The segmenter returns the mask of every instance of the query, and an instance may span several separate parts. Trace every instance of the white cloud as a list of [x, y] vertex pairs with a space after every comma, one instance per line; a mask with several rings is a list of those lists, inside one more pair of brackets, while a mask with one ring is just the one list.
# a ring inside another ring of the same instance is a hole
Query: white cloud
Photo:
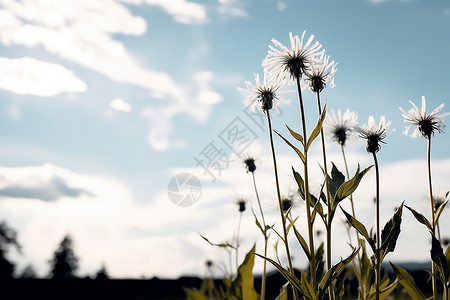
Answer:
[[0, 57], [0, 88], [10, 91], [17, 94], [30, 94], [39, 96], [50, 97], [63, 92], [85, 92], [88, 86], [72, 72], [61, 65], [42, 61], [27, 57], [15, 59], [4, 58]]
[[113, 110], [120, 111], [128, 113], [132, 111], [132, 108], [130, 104], [122, 99], [123, 98], [116, 98], [112, 100], [111, 99], [110, 106]]
[[[220, 97], [205, 84], [199, 83], [199, 91], [194, 91], [188, 86], [175, 82], [168, 73], [142, 68], [140, 63], [130, 54], [122, 43], [114, 39], [114, 34], [141, 35], [146, 32], [146, 21], [142, 17], [134, 16], [123, 3], [112, 0], [87, 1], [69, 0], [61, 2], [57, 0], [27, 1], [12, 1], [2, 0], [0, 4], [0, 34], [0, 41], [4, 46], [21, 45], [27, 47], [44, 47], [48, 52], [98, 72], [114, 81], [130, 84], [148, 89], [151, 93], [151, 97], [169, 100], [160, 107], [150, 107], [156, 114], [144, 111], [143, 116], [153, 116], [151, 131], [149, 135], [150, 145], [160, 150], [165, 149], [180, 142], [169, 142], [169, 135], [171, 131], [173, 117], [182, 114], [188, 114], [198, 122], [206, 121], [213, 104], [218, 102]], [[183, 0], [166, 1], [146, 0], [124, 0], [124, 2], [133, 4], [159, 6], [181, 22], [203, 22], [206, 17], [206, 11], [203, 5]], [[51, 96], [58, 92], [55, 86], [53, 91], [40, 90], [38, 94]], [[79, 83], [71, 89], [76, 91], [85, 90], [86, 86]], [[188, 96], [199, 94], [200, 99], [195, 99], [194, 104]], [[17, 87], [13, 90], [20, 92], [25, 86]], [[46, 85], [39, 86], [42, 90]]]
[[[0, 168], [0, 182], [19, 183], [42, 182], [47, 187], [50, 178], [60, 178], [70, 188], [89, 192], [73, 196], [62, 194], [57, 201], [47, 202], [34, 199], [3, 196], [0, 200], [0, 217], [18, 232], [19, 240], [23, 247], [23, 255], [14, 257], [22, 266], [31, 262], [41, 276], [47, 274], [49, 267], [47, 262], [65, 233], [71, 233], [75, 242], [75, 251], [80, 257], [80, 275], [93, 274], [104, 263], [113, 277], [125, 277], [156, 276], [174, 278], [187, 274], [199, 274], [205, 258], [213, 258], [217, 263], [227, 262], [228, 258], [225, 251], [209, 245], [199, 237], [198, 231], [215, 242], [231, 241], [239, 218], [233, 191], [248, 197], [249, 203], [258, 214], [251, 175], [247, 173], [239, 160], [235, 160], [222, 174], [214, 184], [200, 167], [172, 170], [170, 174], [160, 173], [169, 181], [171, 176], [181, 172], [192, 172], [202, 181], [202, 196], [195, 205], [185, 208], [175, 206], [169, 199], [164, 188], [148, 205], [136, 204], [129, 189], [120, 181], [102, 176], [84, 175], [50, 164], [40, 166], [16, 168]], [[394, 210], [402, 201], [428, 216], [426, 168], [425, 159], [392, 163], [380, 162], [381, 180], [381, 209], [383, 225], [392, 215]], [[406, 209], [403, 217], [402, 230], [396, 251], [388, 256], [391, 261], [420, 260], [429, 259], [429, 250], [426, 242], [417, 247], [416, 238], [425, 240], [429, 238], [427, 230], [415, 221], [412, 215]], [[270, 152], [265, 151], [257, 160], [256, 179], [267, 223], [280, 225]], [[371, 170], [363, 179], [354, 197], [357, 216], [369, 229], [373, 224], [374, 170]], [[241, 229], [242, 244], [241, 258], [256, 240], [257, 252], [261, 250], [261, 237], [250, 210], [244, 213]], [[283, 195], [295, 185], [290, 166], [298, 167], [300, 159], [293, 154], [278, 154], [280, 184]], [[339, 222], [343, 214], [339, 211], [336, 216], [333, 239], [334, 262], [349, 253], [345, 229]], [[446, 179], [450, 177], [450, 159], [433, 161], [433, 179], [437, 191], [449, 188]], [[311, 150], [311, 191], [315, 193], [322, 182], [317, 162], [321, 162], [320, 147], [317, 143]], [[349, 150], [347, 154], [350, 172], [354, 173], [358, 161], [363, 168], [371, 164], [370, 155]], [[304, 233], [304, 203], [298, 199], [292, 213], [297, 216], [299, 229]], [[334, 161], [342, 171], [340, 151], [329, 153], [329, 160]], [[305, 257], [299, 255], [295, 263], [302, 268], [306, 265]], [[448, 228], [449, 222], [444, 213], [440, 228]], [[254, 272], [262, 272], [262, 262], [257, 259]], [[346, 210], [350, 205], [345, 199], [341, 204]], [[298, 247], [294, 237], [291, 243], [292, 247]], [[272, 234], [270, 244], [274, 243], [276, 239]], [[269, 256], [274, 257], [274, 252], [270, 249]], [[168, 263], [177, 267], [167, 268]], [[316, 228], [322, 228], [318, 220]]]
[[122, 2], [129, 3], [137, 5], [147, 4], [148, 5], [161, 7], [165, 12], [173, 16], [176, 21], [183, 23], [203, 23], [206, 19], [206, 10], [205, 6], [200, 4], [184, 0], [169, 0], [171, 1], [163, 0], [119, 0]]
[[96, 71], [115, 81], [132, 84], [146, 88], [157, 94], [174, 97], [180, 97], [182, 93], [169, 75], [165, 73], [141, 68], [139, 64], [132, 56], [128, 54], [123, 44], [113, 39], [112, 34], [125, 34], [142, 35], [146, 30], [146, 21], [142, 18], [131, 15], [126, 7], [112, 0], [105, 0], [92, 2], [71, 0], [62, 2], [53, 0], [47, 0], [39, 2], [4, 1], [3, 6], [14, 14], [14, 18], [10, 16], [7, 24], [0, 28], [0, 40], [5, 46], [16, 45], [21, 45], [29, 47], [43, 46], [48, 51], [61, 57]]
[[173, 142], [169, 141], [169, 136], [172, 131], [172, 119], [178, 115], [186, 113], [192, 117], [198, 122], [205, 122], [208, 118], [212, 110], [212, 106], [222, 101], [222, 96], [213, 90], [210, 85], [213, 78], [213, 73], [206, 71], [195, 73], [192, 81], [199, 87], [194, 90], [187, 91], [191, 96], [189, 101], [184, 99], [178, 99], [169, 105], [158, 107], [148, 107], [143, 110], [141, 115], [149, 120], [149, 129], [148, 140], [154, 149], [160, 151], [164, 151], [179, 143], [175, 141]]
[[248, 16], [247, 12], [242, 8], [242, 3], [241, 3], [237, 0], [218, 0], [219, 4], [218, 10], [219, 14], [231, 16], [236, 17], [244, 18]]

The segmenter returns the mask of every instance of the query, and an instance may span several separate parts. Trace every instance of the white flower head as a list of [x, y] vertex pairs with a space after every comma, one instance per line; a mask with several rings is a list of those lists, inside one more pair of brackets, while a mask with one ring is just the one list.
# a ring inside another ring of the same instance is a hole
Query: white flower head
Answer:
[[375, 153], [379, 151], [381, 147], [379, 143], [386, 143], [382, 140], [387, 136], [387, 134], [391, 133], [396, 130], [388, 130], [391, 124], [391, 121], [386, 122], [385, 117], [381, 115], [379, 125], [376, 125], [374, 117], [370, 116], [368, 120], [368, 124], [361, 127], [357, 125], [353, 128], [358, 132], [360, 137], [367, 140], [367, 144], [366, 148], [367, 152], [371, 153]]
[[348, 109], [342, 114], [340, 109], [337, 110], [337, 115], [333, 109], [328, 117], [327, 115], [326, 123], [325, 125], [331, 135], [332, 139], [337, 142], [344, 147], [346, 141], [355, 133], [354, 127], [357, 125], [357, 121], [358, 117], [356, 113]]
[[315, 58], [321, 54], [322, 45], [316, 40], [313, 44], [314, 35], [311, 35], [306, 41], [305, 38], [306, 31], [304, 31], [300, 39], [297, 35], [293, 36], [293, 34], [289, 32], [290, 42], [290, 48], [286, 47], [276, 39], [272, 39], [273, 45], [269, 45], [269, 50], [267, 56], [262, 62], [262, 66], [265, 70], [269, 70], [275, 77], [279, 77], [285, 80], [292, 79], [294, 80], [301, 79], [306, 70], [309, 70]]
[[314, 59], [311, 68], [308, 70], [304, 70], [307, 77], [305, 80], [308, 85], [313, 93], [319, 93], [325, 88], [327, 83], [330, 88], [335, 88], [334, 79], [334, 75], [337, 70], [337, 64], [333, 59], [330, 63], [330, 56], [326, 55], [324, 51], [319, 57]]
[[449, 112], [441, 113], [440, 114], [440, 110], [444, 107], [444, 103], [443, 103], [435, 109], [428, 115], [426, 113], [426, 101], [424, 96], [422, 96], [422, 105], [420, 110], [410, 99], [409, 101], [413, 107], [407, 112], [400, 107], [399, 108], [401, 111], [404, 118], [404, 122], [410, 123], [406, 128], [403, 134], [408, 135], [409, 130], [411, 127], [415, 127], [411, 137], [415, 138], [420, 135], [428, 139], [433, 135], [436, 129], [440, 134], [446, 126], [443, 123], [446, 116], [450, 114]]
[[253, 112], [259, 103], [261, 108], [264, 111], [274, 108], [278, 110], [277, 108], [281, 101], [286, 103], [290, 103], [290, 101], [281, 96], [282, 92], [278, 90], [283, 86], [282, 80], [268, 75], [268, 73], [264, 71], [264, 78], [262, 84], [258, 74], [254, 74], [255, 78], [255, 84], [249, 81], [245, 81], [246, 89], [238, 88], [239, 91], [249, 92], [243, 102], [245, 106], [248, 106]]

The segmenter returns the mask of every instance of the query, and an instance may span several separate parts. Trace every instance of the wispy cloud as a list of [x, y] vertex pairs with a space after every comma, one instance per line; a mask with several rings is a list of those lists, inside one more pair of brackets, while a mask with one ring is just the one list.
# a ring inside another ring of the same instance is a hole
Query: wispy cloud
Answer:
[[52, 0], [48, 0], [41, 2], [5, 1], [2, 6], [10, 12], [2, 11], [2, 14], [9, 16], [7, 21], [0, 23], [1, 27], [0, 42], [7, 46], [14, 45], [22, 45], [28, 47], [43, 46], [48, 52], [96, 71], [115, 81], [131, 84], [146, 88], [158, 95], [180, 97], [181, 91], [168, 74], [142, 68], [134, 58], [128, 53], [123, 44], [113, 38], [112, 34], [142, 35], [146, 30], [146, 22], [143, 18], [132, 15], [126, 7], [112, 0], [89, 2], [69, 0], [64, 2]]
[[83, 188], [77, 186], [70, 182], [70, 175], [67, 171], [50, 164], [36, 167], [28, 167], [14, 168], [0, 167], [0, 196], [7, 197], [33, 199], [51, 202], [66, 197], [73, 198], [77, 198], [81, 196], [93, 196], [93, 193]]
[[121, 2], [130, 3], [137, 5], [148, 4], [146, 5], [157, 6], [163, 9], [167, 13], [173, 16], [176, 21], [183, 23], [203, 23], [206, 19], [206, 8], [201, 4], [184, 0], [169, 0], [171, 1], [163, 0], [120, 0]]
[[85, 92], [88, 86], [72, 72], [61, 65], [42, 61], [28, 57], [13, 59], [4, 58], [0, 57], [0, 88], [10, 91], [17, 94], [28, 94], [46, 97], [50, 97], [63, 92]]
[[218, 0], [219, 4], [218, 11], [218, 13], [222, 15], [229, 16], [244, 18], [248, 16], [247, 12], [243, 9], [243, 5], [242, 2], [235, 0]]
[[[125, 4], [160, 6], [165, 12], [173, 16], [176, 21], [186, 23], [200, 23], [206, 19], [206, 8], [202, 5], [184, 0], [124, 0], [120, 1], [106, 0], [92, 2], [69, 0], [62, 2], [58, 0], [46, 0], [38, 2], [26, 1], [0, 1], [0, 43], [6, 46], [20, 45], [31, 48], [43, 47], [50, 53], [95, 71], [117, 82], [130, 84], [150, 90], [150, 97], [167, 100], [159, 106], [150, 106], [141, 113], [152, 120], [149, 135], [150, 145], [158, 150], [167, 150], [173, 143], [169, 142], [169, 135], [171, 131], [173, 117], [185, 113], [198, 122], [203, 122], [208, 118], [212, 105], [220, 101], [221, 97], [207, 86], [208, 77], [205, 84], [197, 80], [198, 90], [193, 92], [191, 87], [176, 82], [169, 73], [145, 68], [128, 52], [123, 43], [114, 38], [116, 34], [131, 35], [143, 35], [146, 31], [146, 19], [132, 14]], [[18, 93], [32, 93], [39, 95], [51, 96], [61, 92], [61, 84], [50, 87], [42, 82], [23, 82], [16, 77], [15, 82], [8, 84], [8, 89]], [[70, 77], [67, 72], [60, 79], [71, 79], [71, 85], [62, 86], [69, 91], [86, 91], [86, 85], [74, 76]], [[115, 100], [113, 109], [128, 110], [128, 106]], [[42, 76], [29, 76], [25, 78], [45, 78]], [[59, 74], [64, 69], [60, 67]]]
[[181, 114], [188, 114], [198, 122], [205, 122], [208, 118], [214, 105], [222, 101], [223, 97], [211, 88], [211, 83], [213, 76], [212, 72], [205, 71], [197, 73], [193, 76], [193, 83], [198, 87], [194, 90], [186, 91], [188, 98], [180, 98], [168, 105], [157, 107], [148, 107], [143, 110], [141, 115], [149, 120], [149, 129], [148, 140], [150, 144], [155, 150], [164, 151], [177, 145], [182, 145], [182, 143], [174, 141], [170, 141], [170, 135], [173, 129], [172, 122], [173, 118]]
[[110, 107], [114, 110], [128, 113], [132, 111], [132, 106], [127, 102], [121, 98], [116, 98], [110, 101]]

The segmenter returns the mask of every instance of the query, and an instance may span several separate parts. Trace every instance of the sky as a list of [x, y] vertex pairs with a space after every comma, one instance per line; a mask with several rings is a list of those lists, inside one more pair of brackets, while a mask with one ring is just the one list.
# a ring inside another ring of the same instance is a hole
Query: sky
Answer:
[[[334, 88], [326, 88], [322, 94], [330, 110], [349, 109], [357, 113], [359, 125], [366, 123], [371, 114], [378, 120], [383, 115], [392, 122], [393, 133], [388, 135], [378, 155], [381, 177], [381, 203], [382, 223], [387, 221], [402, 201], [428, 216], [426, 164], [426, 140], [402, 135], [405, 127], [399, 107], [410, 110], [409, 99], [420, 106], [421, 97], [426, 96], [428, 113], [443, 102], [446, 106], [450, 97], [449, 53], [450, 5], [447, 1], [397, 0], [304, 1], [300, 0], [225, 0], [211, 1], [165, 0], [39, 0], [0, 0], [0, 219], [17, 231], [22, 253], [8, 253], [17, 264], [17, 273], [30, 264], [39, 276], [46, 277], [50, 270], [49, 260], [64, 236], [70, 233], [79, 262], [78, 276], [93, 276], [104, 264], [111, 278], [176, 278], [183, 275], [205, 275], [207, 259], [216, 263], [215, 276], [223, 276], [223, 265], [228, 266], [228, 252], [205, 243], [200, 234], [217, 243], [233, 240], [239, 221], [237, 199], [246, 198], [248, 207], [257, 208], [251, 175], [246, 172], [241, 158], [251, 154], [257, 158], [256, 179], [268, 223], [279, 225], [272, 161], [264, 115], [253, 113], [243, 105], [245, 81], [254, 79], [254, 73], [262, 73], [261, 65], [273, 37], [287, 46], [290, 33], [313, 35], [337, 64]], [[429, 260], [429, 234], [406, 210], [396, 251], [386, 258], [392, 262]], [[432, 169], [434, 194], [443, 195], [450, 189], [449, 134], [436, 134], [432, 140]], [[354, 196], [357, 217], [370, 228], [374, 223], [375, 171], [369, 171]], [[275, 138], [275, 145], [278, 159], [282, 194], [287, 196], [296, 191], [290, 168], [301, 170], [299, 158], [281, 139]], [[288, 138], [286, 125], [301, 131], [296, 93], [284, 95], [293, 101], [272, 114], [273, 128]], [[259, 252], [263, 242], [248, 208], [243, 214], [240, 235], [239, 259], [256, 243]], [[354, 173], [358, 164], [364, 168], [373, 164], [362, 139], [355, 138], [348, 142], [346, 150], [350, 173]], [[347, 235], [338, 213], [333, 236], [333, 261], [350, 254]], [[320, 185], [321, 143], [315, 142], [310, 151], [312, 191]], [[317, 121], [317, 108], [314, 95], [307, 89], [304, 93], [308, 130]], [[327, 139], [328, 158], [344, 171], [340, 147]], [[298, 227], [305, 234], [304, 205], [296, 197], [293, 212], [299, 216]], [[292, 239], [295, 266], [304, 267], [307, 259]], [[443, 212], [441, 235], [448, 236], [450, 212]], [[255, 273], [262, 271], [262, 261], [256, 260]], [[274, 233], [268, 243], [277, 242]]]

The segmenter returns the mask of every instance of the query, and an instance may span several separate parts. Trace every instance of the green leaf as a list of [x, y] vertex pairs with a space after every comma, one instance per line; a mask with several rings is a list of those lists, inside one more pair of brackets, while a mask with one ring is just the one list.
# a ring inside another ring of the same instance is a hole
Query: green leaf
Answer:
[[227, 242], [225, 243], [213, 243], [210, 241], [205, 237], [199, 233], [199, 234], [204, 240], [210, 244], [210, 245], [215, 246], [222, 248], [230, 248], [235, 249], [235, 246], [234, 246]]
[[380, 255], [381, 263], [386, 255], [390, 252], [393, 252], [395, 249], [396, 243], [400, 233], [401, 229], [400, 229], [402, 218], [402, 214], [403, 202], [397, 209], [393, 216], [386, 224], [381, 233], [381, 240]]
[[337, 168], [333, 162], [332, 165], [331, 177], [329, 176], [328, 175], [328, 180], [329, 188], [331, 195], [335, 196], [339, 188], [345, 181], [345, 177]]
[[291, 221], [290, 223], [286, 229], [286, 234], [290, 233], [289, 232], [289, 231], [299, 217], [298, 215], [298, 217]]
[[301, 151], [301, 150], [296, 147], [280, 134], [276, 131], [274, 129], [274, 132], [284, 140], [298, 155], [304, 164], [306, 160], [305, 157]]
[[450, 268], [450, 246], [448, 246], [445, 252], [445, 255], [447, 260], [447, 264]]
[[[389, 277], [385, 277], [382, 281], [380, 285], [380, 300], [386, 299], [388, 295], [394, 290], [397, 285], [398, 281], [397, 279], [390, 284], [389, 283]], [[376, 298], [376, 288], [374, 284], [370, 288], [369, 293], [368, 300], [375, 300]]]
[[300, 270], [301, 278], [301, 282], [302, 288], [301, 292], [306, 299], [315, 300], [317, 299], [315, 292], [308, 280], [308, 278], [307, 274], [303, 271]]
[[243, 262], [238, 269], [238, 273], [236, 279], [232, 282], [227, 294], [227, 299], [245, 299], [258, 300], [260, 297], [256, 291], [254, 287], [254, 278], [252, 272], [254, 264], [254, 258], [255, 244], [251, 250], [247, 253]]
[[311, 256], [309, 250], [308, 245], [302, 236], [298, 231], [295, 226], [293, 226], [295, 235], [303, 250], [308, 259], [308, 262], [311, 258]]
[[197, 290], [185, 288], [183, 288], [186, 294], [186, 299], [189, 300], [208, 300], [208, 297], [201, 292]]
[[411, 297], [412, 299], [419, 300], [425, 300], [426, 298], [419, 288], [416, 285], [411, 275], [404, 269], [390, 262], [391, 265], [400, 283], [406, 290]]
[[292, 168], [293, 174], [296, 181], [298, 187], [298, 191], [302, 199], [305, 200], [305, 196], [304, 181], [300, 174], [298, 172], [297, 173], [293, 167]]
[[436, 222], [435, 220], [436, 225], [438, 221], [443, 210], [449, 201], [450, 199], [448, 199], [439, 206], [436, 211], [435, 214]]
[[284, 284], [280, 290], [280, 293], [275, 300], [288, 300], [288, 289], [289, 283], [287, 282], [288, 283]]
[[260, 230], [264, 237], [266, 238], [266, 231], [267, 230], [263, 229], [263, 227], [259, 221], [252, 207], [252, 212], [254, 216], [255, 222], [255, 223]]
[[443, 249], [438, 239], [431, 233], [432, 239], [431, 257], [433, 261], [436, 265], [441, 277], [442, 282], [445, 283], [448, 281], [449, 277], [449, 270], [446, 256], [444, 254]]
[[373, 166], [370, 166], [365, 169], [361, 172], [360, 173], [360, 169], [359, 164], [356, 172], [353, 178], [347, 181], [340, 186], [336, 194], [335, 199], [335, 205], [338, 205], [338, 203], [350, 195], [355, 191], [363, 177], [372, 167]]
[[306, 151], [308, 151], [312, 143], [317, 137], [320, 133], [322, 128], [322, 124], [325, 118], [326, 112], [326, 104], [319, 119], [308, 140], [306, 147]]
[[291, 129], [288, 125], [285, 125], [289, 131], [292, 136], [297, 140], [301, 142], [303, 146], [303, 137], [299, 134]]
[[285, 269], [279, 264], [273, 260], [267, 257], [265, 257], [256, 253], [256, 255], [268, 261], [279, 270], [281, 274], [285, 277], [292, 286], [300, 291], [304, 290], [303, 289], [302, 284], [298, 278], [297, 278], [293, 275], [287, 270]]
[[334, 279], [336, 279], [342, 272], [351, 261], [352, 261], [359, 251], [359, 247], [358, 249], [354, 250], [347, 258], [334, 265], [326, 272], [321, 281], [319, 285], [319, 294], [318, 299], [322, 299], [325, 295], [327, 290], [330, 286]]
[[406, 208], [411, 211], [414, 216], [418, 222], [425, 225], [428, 229], [428, 230], [433, 231], [432, 226], [431, 224], [425, 216], [420, 213], [416, 211], [412, 208], [406, 205], [405, 206]]
[[371, 238], [364, 225], [355, 218], [349, 214], [341, 207], [341, 209], [344, 213], [347, 219], [351, 226], [355, 228], [367, 241], [371, 247], [374, 253], [376, 252], [376, 248], [374, 240]]

